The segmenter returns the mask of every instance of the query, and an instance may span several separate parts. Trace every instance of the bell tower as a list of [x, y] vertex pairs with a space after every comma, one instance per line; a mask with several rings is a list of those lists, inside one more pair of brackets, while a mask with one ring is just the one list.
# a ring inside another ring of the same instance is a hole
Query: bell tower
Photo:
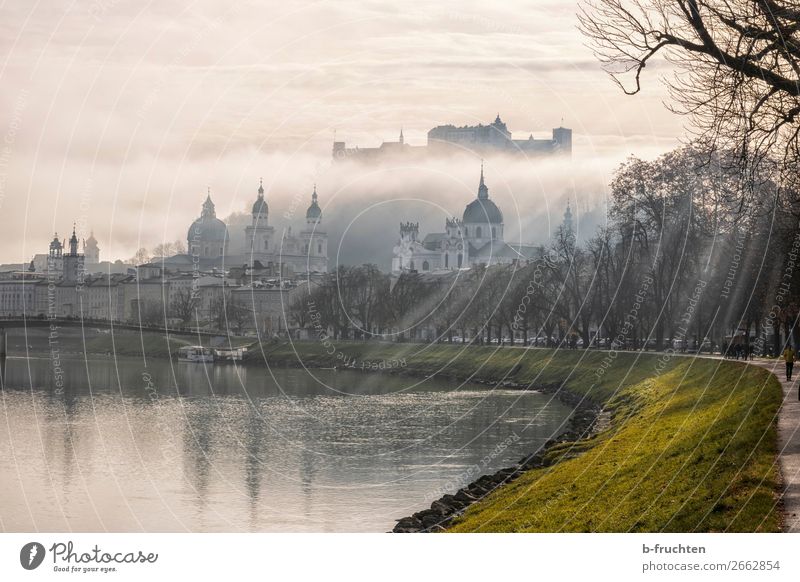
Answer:
[[257, 196], [252, 208], [252, 223], [245, 228], [246, 251], [248, 264], [253, 265], [254, 261], [258, 261], [265, 266], [271, 258], [275, 251], [273, 244], [274, 228], [268, 225], [269, 208], [265, 198], [265, 192], [263, 186], [263, 180], [260, 180]]

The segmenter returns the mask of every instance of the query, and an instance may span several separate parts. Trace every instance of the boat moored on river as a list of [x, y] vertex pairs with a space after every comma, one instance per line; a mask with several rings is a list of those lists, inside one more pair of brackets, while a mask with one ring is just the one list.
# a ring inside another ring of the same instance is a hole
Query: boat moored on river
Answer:
[[180, 361], [204, 363], [212, 363], [214, 360], [214, 354], [212, 349], [204, 346], [184, 346], [179, 348], [178, 353], [178, 360]]

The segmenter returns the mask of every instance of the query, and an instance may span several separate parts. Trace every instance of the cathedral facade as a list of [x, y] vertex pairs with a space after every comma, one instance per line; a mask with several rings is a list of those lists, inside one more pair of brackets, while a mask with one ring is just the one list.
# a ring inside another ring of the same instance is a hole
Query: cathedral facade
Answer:
[[190, 226], [187, 236], [188, 254], [172, 257], [165, 262], [176, 267], [180, 262], [196, 264], [205, 268], [212, 267], [226, 268], [243, 266], [273, 268], [283, 273], [288, 266], [292, 273], [313, 272], [328, 272], [328, 238], [322, 223], [322, 214], [315, 185], [311, 198], [311, 202], [305, 214], [305, 224], [298, 234], [293, 233], [291, 227], [279, 232], [270, 222], [270, 211], [262, 182], [259, 186], [256, 199], [251, 208], [251, 221], [245, 228], [245, 241], [243, 248], [231, 249], [228, 226], [216, 216], [215, 207], [209, 192], [201, 210], [201, 214]]
[[461, 219], [455, 217], [446, 219], [444, 232], [428, 234], [420, 240], [419, 223], [407, 222], [400, 224], [400, 237], [393, 250], [392, 272], [414, 271], [423, 272], [467, 268], [478, 265], [511, 264], [533, 258], [538, 251], [536, 247], [528, 245], [511, 245], [504, 241], [504, 221], [502, 212], [490, 198], [482, 165], [477, 195], [465, 208]]

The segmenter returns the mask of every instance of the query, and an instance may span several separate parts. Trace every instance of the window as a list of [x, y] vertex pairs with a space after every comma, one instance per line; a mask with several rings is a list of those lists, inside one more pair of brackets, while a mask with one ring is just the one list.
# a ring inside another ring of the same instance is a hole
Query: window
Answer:
[[463, 256], [460, 252], [457, 257], [457, 262], [458, 268], [461, 268], [462, 266]]
[[447, 254], [445, 254], [445, 268], [449, 268], [449, 255]]
[[321, 242], [319, 243], [318, 244], [318, 254], [320, 254], [320, 256], [323, 252], [323, 246]]
[[264, 250], [268, 250], [269, 246], [269, 241], [266, 239], [264, 239]]
[[491, 232], [492, 230], [492, 238], [493, 240], [496, 239], [496, 227], [492, 227]]
[[422, 270], [425, 271], [429, 271], [429, 265], [428, 261], [424, 261], [422, 265]]
[[411, 260], [410, 265], [410, 270], [414, 270], [415, 268], [415, 264], [413, 260]]
[[464, 227], [464, 236], [467, 237], [469, 236], [469, 232], [468, 227]]
[[476, 230], [476, 238], [481, 238], [482, 236], [482, 229], [481, 227], [477, 227]]

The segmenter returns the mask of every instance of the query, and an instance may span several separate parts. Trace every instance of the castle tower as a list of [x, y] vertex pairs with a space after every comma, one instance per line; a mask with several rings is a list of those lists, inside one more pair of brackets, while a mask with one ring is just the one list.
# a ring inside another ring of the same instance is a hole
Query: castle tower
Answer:
[[572, 130], [564, 127], [561, 127], [552, 129], [552, 140], [555, 152], [559, 154], [570, 156], [572, 152]]
[[418, 238], [419, 230], [419, 223], [406, 222], [400, 224], [400, 242], [416, 242]]
[[415, 250], [419, 249], [422, 245], [418, 242], [419, 228], [419, 223], [406, 222], [400, 224], [400, 238], [395, 246], [393, 250], [392, 272], [398, 273], [409, 270], [414, 270], [418, 267], [415, 263], [414, 258]]

